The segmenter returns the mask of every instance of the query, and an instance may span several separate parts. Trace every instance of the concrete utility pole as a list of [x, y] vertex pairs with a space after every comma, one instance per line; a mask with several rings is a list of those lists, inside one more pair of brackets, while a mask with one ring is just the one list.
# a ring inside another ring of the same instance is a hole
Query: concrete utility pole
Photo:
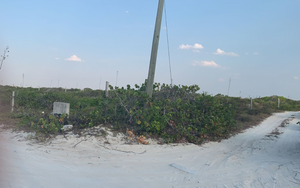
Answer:
[[151, 96], [152, 98], [153, 88], [154, 78], [155, 74], [155, 70], [156, 64], [157, 54], [159, 42], [160, 33], [162, 16], [163, 12], [164, 2], [164, 0], [159, 0], [158, 8], [157, 13], [155, 28], [153, 38], [152, 48], [150, 60], [149, 70], [148, 74], [147, 85], [146, 90], [150, 98]]

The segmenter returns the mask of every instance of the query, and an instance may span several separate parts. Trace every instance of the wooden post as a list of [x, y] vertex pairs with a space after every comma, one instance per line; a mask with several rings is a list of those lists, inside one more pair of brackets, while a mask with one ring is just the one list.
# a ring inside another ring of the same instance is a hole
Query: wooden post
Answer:
[[280, 106], [280, 98], [278, 98], [278, 109]]
[[250, 108], [252, 111], [252, 98], [250, 96]]
[[15, 92], [13, 90], [12, 95], [12, 108], [11, 110], [13, 113], [14, 109], [14, 100]]
[[110, 82], [106, 81], [106, 97], [108, 97], [108, 93], [109, 83]]
[[152, 98], [153, 88], [154, 78], [155, 74], [155, 70], [156, 64], [157, 54], [159, 42], [160, 33], [162, 16], [163, 12], [164, 2], [164, 0], [159, 0], [158, 8], [157, 12], [156, 21], [153, 38], [152, 49], [151, 53], [149, 69], [147, 83], [146, 90], [150, 98], [151, 96]]

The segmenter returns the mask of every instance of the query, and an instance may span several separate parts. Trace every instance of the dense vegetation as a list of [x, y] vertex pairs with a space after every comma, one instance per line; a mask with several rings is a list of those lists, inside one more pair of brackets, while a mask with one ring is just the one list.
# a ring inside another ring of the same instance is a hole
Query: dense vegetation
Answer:
[[[61, 88], [19, 88], [7, 86], [0, 86], [0, 108], [1, 114], [5, 114], [14, 119], [19, 128], [29, 129], [45, 134], [60, 134], [62, 125], [71, 124], [77, 129], [92, 127], [100, 124], [113, 125], [114, 130], [125, 132], [127, 128], [134, 131], [137, 135], [144, 135], [147, 137], [158, 137], [162, 138], [167, 142], [183, 142], [187, 141], [193, 143], [200, 144], [208, 140], [219, 140], [230, 136], [248, 127], [258, 123], [273, 112], [282, 111], [300, 111], [300, 101], [294, 101], [283, 97], [279, 97], [281, 102], [278, 109], [277, 104], [278, 96], [258, 98], [253, 100], [252, 109], [250, 109], [250, 99], [245, 99], [220, 95], [212, 96], [205, 93], [197, 93], [200, 89], [197, 85], [189, 86], [174, 86], [154, 84], [154, 92], [151, 100], [145, 92], [145, 84], [137, 85], [132, 89], [128, 84], [127, 88], [110, 87], [109, 96], [105, 97], [105, 91], [99, 90], [94, 90], [87, 88], [82, 91], [78, 89], [73, 89], [65, 90]], [[65, 102], [70, 103], [70, 112], [69, 116], [64, 115], [57, 117], [51, 114], [53, 107], [53, 102]], [[11, 92], [15, 90], [15, 109], [13, 113], [9, 113], [11, 104]], [[6, 119], [2, 115], [0, 120], [3, 122]]]

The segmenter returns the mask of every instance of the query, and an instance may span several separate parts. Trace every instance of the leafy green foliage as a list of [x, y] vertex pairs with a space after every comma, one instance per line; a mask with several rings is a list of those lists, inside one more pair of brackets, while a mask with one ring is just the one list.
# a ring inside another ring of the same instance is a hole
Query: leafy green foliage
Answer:
[[[113, 124], [115, 128], [125, 132], [126, 128], [134, 130], [136, 134], [164, 138], [166, 142], [182, 142], [186, 141], [199, 144], [209, 140], [219, 140], [225, 138], [247, 127], [246, 125], [253, 123], [256, 117], [261, 117], [257, 122], [273, 112], [280, 110], [300, 110], [300, 102], [280, 97], [281, 103], [279, 110], [277, 107], [277, 101], [278, 97], [269, 97], [257, 98], [253, 100], [253, 107], [251, 111], [250, 106], [250, 100], [235, 97], [231, 97], [220, 95], [212, 96], [205, 93], [197, 93], [200, 89], [197, 85], [187, 86], [173, 86], [155, 83], [153, 86], [154, 90], [152, 98], [149, 98], [145, 91], [146, 82], [140, 86], [136, 84], [134, 88], [129, 85], [125, 88], [114, 87], [110, 86], [109, 97], [105, 97], [105, 91], [98, 90], [94, 90], [87, 88], [82, 91], [77, 89], [71, 89], [66, 92], [61, 88], [41, 88], [40, 90], [33, 88], [8, 88], [7, 93], [15, 89], [16, 94], [15, 98], [16, 110], [13, 116], [21, 120], [20, 123], [25, 126], [45, 134], [55, 134], [60, 132], [61, 127], [65, 124], [72, 124], [76, 129], [80, 129], [94, 126], [105, 123]], [[51, 114], [53, 107], [53, 102], [65, 102], [70, 103], [70, 112], [69, 117], [56, 117]], [[7, 104], [6, 99], [0, 102]]]
[[30, 128], [38, 131], [45, 134], [55, 134], [59, 132], [64, 124], [67, 120], [67, 116], [64, 114], [63, 114], [59, 117], [53, 116], [55, 115], [49, 114], [51, 115], [44, 117], [46, 118], [41, 118], [37, 121], [39, 122], [31, 122], [31, 124]]

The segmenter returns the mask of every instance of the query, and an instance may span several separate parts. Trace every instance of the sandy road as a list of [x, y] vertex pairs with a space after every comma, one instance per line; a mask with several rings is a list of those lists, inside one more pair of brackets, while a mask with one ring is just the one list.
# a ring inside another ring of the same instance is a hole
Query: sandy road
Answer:
[[[0, 187], [26, 188], [30, 187], [34, 188], [93, 187], [229, 187], [279, 187], [300, 187], [300, 125], [295, 124], [300, 120], [300, 112], [287, 112], [275, 114], [257, 126], [220, 143], [212, 142], [199, 146], [190, 144], [186, 145], [130, 145], [122, 144], [119, 139], [111, 137], [104, 149], [103, 140], [93, 137], [79, 138], [72, 136], [65, 138], [59, 137], [46, 144], [39, 144], [25, 138], [26, 133], [12, 133], [6, 130], [0, 130]], [[280, 126], [282, 122], [287, 119], [285, 127]]]

